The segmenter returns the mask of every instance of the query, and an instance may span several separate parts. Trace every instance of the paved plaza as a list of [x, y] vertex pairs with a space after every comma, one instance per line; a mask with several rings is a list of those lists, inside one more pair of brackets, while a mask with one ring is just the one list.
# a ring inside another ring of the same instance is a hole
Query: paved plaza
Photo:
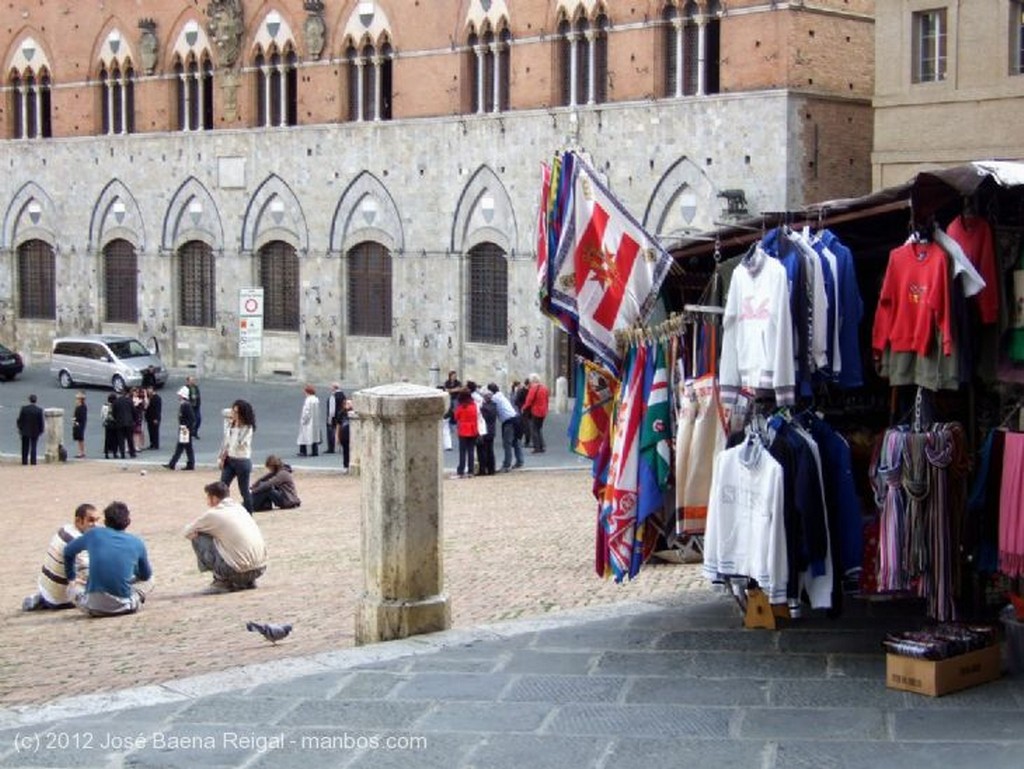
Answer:
[[[451, 601], [453, 628], [447, 632], [354, 648], [353, 617], [359, 591], [359, 477], [311, 463], [297, 468], [301, 509], [255, 514], [269, 542], [271, 565], [256, 591], [208, 596], [181, 527], [204, 507], [202, 486], [218, 475], [209, 463], [192, 473], [165, 471], [143, 453], [135, 462], [91, 461], [23, 468], [8, 455], [0, 458], [7, 521], [5, 557], [0, 567], [0, 767], [442, 767], [449, 769], [678, 767], [901, 769], [917, 767], [1018, 768], [1024, 755], [1024, 678], [1019, 675], [937, 699], [886, 689], [880, 641], [888, 629], [921, 626], [921, 612], [853, 602], [841, 619], [807, 618], [778, 631], [744, 630], [736, 603], [708, 589], [696, 566], [652, 565], [625, 586], [599, 580], [593, 572], [594, 510], [587, 473], [558, 467], [574, 460], [543, 455], [530, 471], [443, 483], [445, 591]], [[49, 537], [83, 499], [101, 505], [121, 498], [133, 510], [132, 530], [147, 540], [158, 586], [139, 615], [91, 620], [74, 611], [21, 613]], [[295, 631], [275, 646], [243, 627], [250, 620], [293, 623]]]

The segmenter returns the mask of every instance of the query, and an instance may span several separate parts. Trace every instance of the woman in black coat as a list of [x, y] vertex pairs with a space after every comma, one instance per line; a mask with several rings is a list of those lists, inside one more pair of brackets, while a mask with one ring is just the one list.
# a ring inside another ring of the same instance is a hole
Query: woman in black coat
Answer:
[[85, 393], [80, 391], [76, 393], [75, 400], [76, 404], [73, 413], [72, 438], [76, 443], [78, 451], [75, 458], [85, 458], [85, 432], [87, 420], [88, 410], [85, 400]]

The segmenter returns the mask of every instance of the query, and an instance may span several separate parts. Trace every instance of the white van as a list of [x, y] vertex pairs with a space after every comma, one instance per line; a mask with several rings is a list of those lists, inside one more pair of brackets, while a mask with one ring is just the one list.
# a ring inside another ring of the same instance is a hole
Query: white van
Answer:
[[56, 339], [53, 343], [50, 371], [56, 376], [61, 387], [70, 388], [79, 384], [88, 384], [111, 387], [119, 393], [130, 387], [153, 385], [160, 388], [167, 382], [168, 372], [158, 354], [151, 351], [139, 340], [131, 337], [110, 335], [84, 335]]

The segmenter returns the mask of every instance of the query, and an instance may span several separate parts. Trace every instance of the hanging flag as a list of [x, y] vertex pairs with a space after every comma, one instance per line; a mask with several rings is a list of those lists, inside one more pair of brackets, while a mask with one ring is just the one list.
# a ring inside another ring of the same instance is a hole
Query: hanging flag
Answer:
[[552, 304], [574, 314], [578, 321], [580, 338], [609, 369], [618, 374], [622, 364], [615, 340], [615, 332], [646, 320], [658, 298], [658, 293], [672, 263], [671, 257], [642, 227], [600, 181], [591, 167], [579, 158], [567, 153], [572, 158], [571, 199], [566, 202], [566, 214], [553, 264], [548, 260], [554, 272], [551, 297]]
[[537, 268], [538, 290], [542, 308], [548, 299], [548, 258], [549, 254], [548, 239], [548, 202], [550, 197], [551, 179], [552, 173], [551, 168], [545, 163], [541, 163], [542, 186], [537, 225]]
[[638, 466], [640, 425], [644, 404], [641, 396], [647, 351], [642, 345], [630, 349], [627, 354], [623, 379], [623, 390], [616, 417], [608, 478], [601, 515], [607, 539], [608, 565], [616, 583], [630, 576], [637, 512]]
[[639, 441], [638, 494], [637, 521], [629, 577], [635, 577], [652, 552], [660, 536], [664, 531], [665, 492], [669, 486], [672, 430], [668, 386], [668, 372], [664, 347], [656, 343], [649, 346], [642, 393], [639, 396], [644, 404]]
[[574, 313], [567, 311], [564, 307], [551, 305], [551, 290], [553, 278], [553, 267], [551, 255], [557, 244], [557, 233], [561, 231], [561, 216], [556, 210], [558, 188], [562, 172], [562, 162], [556, 155], [551, 166], [542, 163], [542, 187], [537, 227], [537, 270], [539, 305], [542, 313], [550, 318], [571, 336], [577, 336], [577, 325]]
[[581, 360], [577, 367], [576, 399], [569, 429], [570, 448], [576, 453], [593, 459], [599, 454], [601, 444], [609, 439], [612, 407], [619, 388], [619, 381], [608, 371], [599, 365], [587, 360]]

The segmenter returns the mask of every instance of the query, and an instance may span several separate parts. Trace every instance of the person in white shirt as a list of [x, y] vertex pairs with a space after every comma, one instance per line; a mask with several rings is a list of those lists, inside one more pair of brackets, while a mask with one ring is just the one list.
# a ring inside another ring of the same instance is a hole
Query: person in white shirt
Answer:
[[21, 608], [26, 611], [41, 609], [59, 609], [70, 608], [74, 606], [75, 595], [83, 590], [88, 578], [88, 553], [84, 551], [77, 556], [76, 578], [73, 583], [68, 580], [64, 567], [64, 550], [67, 545], [100, 522], [100, 514], [94, 506], [88, 503], [83, 503], [76, 507], [74, 521], [61, 527], [52, 538], [43, 562], [37, 586], [37, 592], [25, 597]]
[[208, 592], [226, 592], [255, 588], [257, 579], [265, 572], [267, 561], [267, 551], [263, 536], [252, 516], [242, 505], [228, 497], [228, 488], [223, 482], [218, 481], [206, 485], [204, 489], [209, 509], [185, 527], [184, 536], [191, 541], [197, 557], [200, 572], [211, 571], [214, 576]]

